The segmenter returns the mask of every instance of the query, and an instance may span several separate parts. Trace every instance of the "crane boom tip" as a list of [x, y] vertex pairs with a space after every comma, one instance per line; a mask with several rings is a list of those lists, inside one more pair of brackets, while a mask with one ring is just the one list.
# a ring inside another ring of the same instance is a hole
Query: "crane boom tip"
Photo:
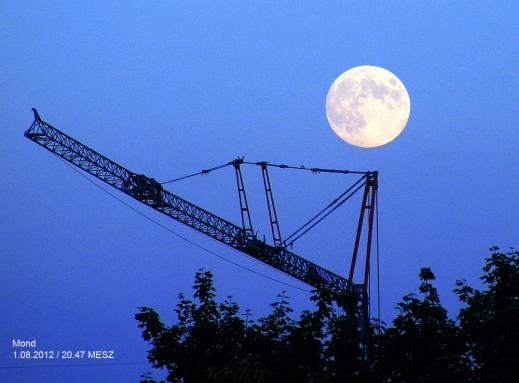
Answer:
[[41, 119], [37, 110], [35, 110], [37, 109], [33, 107], [32, 110], [33, 111], [35, 120], [41, 121]]

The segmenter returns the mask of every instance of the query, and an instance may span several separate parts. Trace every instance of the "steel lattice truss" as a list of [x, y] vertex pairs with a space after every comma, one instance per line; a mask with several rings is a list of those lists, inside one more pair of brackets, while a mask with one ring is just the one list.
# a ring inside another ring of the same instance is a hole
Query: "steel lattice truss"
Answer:
[[34, 108], [35, 119], [31, 126], [25, 133], [26, 137], [99, 179], [152, 208], [215, 239], [310, 285], [316, 287], [323, 286], [336, 291], [352, 291], [362, 295], [362, 285], [353, 284], [348, 280], [307, 260], [285, 248], [272, 246], [251, 236], [245, 230], [234, 224], [211, 213], [166, 190], [154, 179], [132, 172], [41, 120]]

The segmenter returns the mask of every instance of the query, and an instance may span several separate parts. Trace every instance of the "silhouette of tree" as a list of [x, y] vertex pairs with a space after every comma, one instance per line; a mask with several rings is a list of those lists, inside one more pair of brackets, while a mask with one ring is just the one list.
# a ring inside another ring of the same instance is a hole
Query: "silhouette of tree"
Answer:
[[[360, 355], [355, 339], [359, 339], [359, 335], [347, 333], [358, 330], [358, 325], [352, 324], [357, 316], [348, 317], [338, 314], [333, 306], [333, 293], [320, 289], [312, 298], [316, 305], [316, 311], [304, 311], [296, 322], [290, 315], [292, 311], [286, 292], [282, 292], [272, 304], [272, 312], [267, 316], [246, 324], [239, 316], [239, 305], [229, 297], [222, 303], [215, 302], [215, 291], [210, 272], [201, 270], [195, 274], [194, 291], [195, 302], [180, 294], [176, 308], [177, 322], [169, 327], [163, 324], [157, 312], [151, 308], [141, 306], [136, 316], [144, 339], [150, 343], [148, 358], [154, 368], [164, 368], [168, 370], [167, 381], [196, 383], [201, 382], [243, 382], [265, 383], [316, 382], [323, 383], [341, 381], [343, 376], [354, 376], [355, 365], [349, 362], [349, 354]], [[141, 383], [154, 383], [150, 374], [145, 374]], [[348, 346], [342, 345], [342, 339], [350, 341]], [[343, 366], [341, 361], [348, 361], [347, 367]]]
[[422, 268], [419, 275], [421, 282], [419, 289], [421, 298], [413, 294], [406, 295], [397, 306], [400, 313], [393, 321], [393, 327], [387, 328], [379, 338], [379, 359], [376, 364], [377, 375], [382, 376], [385, 382], [417, 383], [436, 382], [467, 382], [467, 366], [465, 345], [455, 322], [447, 318], [447, 311], [441, 306], [439, 296], [436, 289], [431, 282], [436, 278], [430, 268]]
[[[271, 314], [257, 320], [241, 319], [239, 305], [229, 296], [221, 303], [216, 302], [212, 274], [202, 269], [195, 274], [193, 301], [180, 294], [175, 310], [177, 317], [175, 324], [165, 327], [156, 311], [147, 307], [141, 307], [136, 315], [143, 337], [150, 345], [148, 358], [153, 368], [165, 368], [168, 373], [165, 381], [180, 383], [360, 383], [499, 382], [519, 382], [519, 251], [503, 253], [492, 247], [493, 254], [486, 260], [482, 277], [486, 290], [477, 290], [458, 280], [455, 292], [465, 306], [460, 310], [457, 321], [449, 319], [433, 283], [435, 276], [429, 268], [420, 269], [418, 294], [407, 294], [397, 306], [399, 313], [394, 319], [391, 326], [363, 325], [363, 314], [355, 297], [347, 293], [340, 295], [325, 289], [316, 289], [311, 299], [315, 305], [315, 310], [304, 310], [296, 321], [291, 316], [292, 311], [286, 293], [282, 292], [272, 304]], [[149, 373], [142, 376], [141, 383], [166, 383], [155, 381]]]
[[326, 363], [324, 357], [324, 346], [323, 341], [328, 336], [328, 332], [327, 328], [333, 314], [332, 299], [330, 293], [325, 290], [319, 290], [310, 299], [316, 303], [317, 309], [316, 311], [305, 310], [285, 338], [284, 343], [284, 364], [291, 367], [287, 374], [289, 382], [295, 381], [302, 382], [320, 382], [325, 383], [331, 381], [326, 370]]
[[486, 288], [482, 291], [468, 286], [465, 281], [458, 281], [456, 292], [459, 299], [467, 305], [459, 311], [459, 320], [463, 337], [468, 346], [473, 363], [472, 379], [476, 382], [519, 382], [519, 251], [513, 251], [506, 253], [500, 252], [498, 247], [491, 247], [492, 255], [486, 259], [486, 263], [483, 269], [485, 273], [481, 278]]
[[368, 362], [368, 339], [371, 332], [371, 328], [363, 328], [364, 322], [362, 313], [356, 297], [350, 293], [346, 293], [338, 297], [341, 307], [340, 313], [332, 312], [327, 327], [328, 337], [325, 341], [325, 357], [327, 365], [327, 370], [332, 382], [366, 382], [371, 374]]

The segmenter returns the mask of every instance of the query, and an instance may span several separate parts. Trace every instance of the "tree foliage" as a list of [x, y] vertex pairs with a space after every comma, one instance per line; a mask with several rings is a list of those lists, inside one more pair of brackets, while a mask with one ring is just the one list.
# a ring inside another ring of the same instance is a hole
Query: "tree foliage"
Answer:
[[471, 378], [476, 382], [519, 382], [519, 251], [502, 252], [496, 247], [492, 247], [492, 254], [487, 260], [483, 269], [485, 273], [482, 277], [486, 290], [475, 289], [467, 285], [466, 281], [458, 281], [455, 291], [461, 301], [465, 303], [458, 316], [463, 337], [469, 348], [473, 372]]
[[386, 329], [379, 340], [381, 348], [379, 363], [379, 370], [388, 382], [465, 382], [467, 375], [467, 371], [465, 355], [465, 345], [460, 336], [459, 328], [453, 320], [448, 319], [446, 310], [441, 306], [439, 296], [432, 282], [435, 278], [433, 272], [428, 268], [422, 268], [419, 275], [421, 282], [419, 289], [420, 296], [413, 294], [406, 295], [398, 305], [399, 314], [393, 321], [393, 326]]
[[[150, 345], [148, 357], [152, 367], [167, 370], [166, 382], [191, 383], [293, 383], [385, 382], [389, 383], [468, 382], [519, 382], [519, 251], [504, 253], [492, 247], [492, 254], [486, 261], [482, 278], [485, 290], [478, 290], [459, 280], [455, 292], [463, 305], [455, 321], [449, 318], [434, 285], [435, 276], [429, 268], [420, 269], [418, 294], [407, 294], [397, 306], [398, 314], [390, 326], [363, 325], [363, 312], [355, 298], [346, 294], [338, 297], [325, 289], [316, 289], [311, 299], [315, 306], [313, 310], [303, 311], [297, 319], [293, 318], [286, 292], [282, 292], [272, 304], [270, 315], [254, 320], [244, 319], [238, 304], [230, 296], [220, 303], [216, 301], [212, 273], [202, 269], [195, 274], [193, 299], [189, 299], [183, 294], [179, 294], [175, 310], [177, 319], [172, 326], [165, 326], [156, 310], [142, 306], [136, 315], [143, 337]], [[156, 383], [149, 372], [142, 376], [141, 383]]]

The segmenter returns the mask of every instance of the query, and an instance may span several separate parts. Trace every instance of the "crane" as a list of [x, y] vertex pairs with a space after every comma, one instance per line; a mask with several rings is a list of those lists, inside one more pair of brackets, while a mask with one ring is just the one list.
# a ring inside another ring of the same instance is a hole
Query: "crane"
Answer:
[[[363, 306], [367, 306], [368, 298], [369, 268], [375, 203], [377, 190], [377, 172], [355, 172], [362, 174], [364, 191], [349, 277], [345, 278], [318, 265], [290, 251], [286, 240], [282, 241], [272, 195], [272, 191], [268, 175], [266, 162], [255, 163], [261, 166], [271, 221], [274, 246], [259, 239], [252, 229], [240, 166], [245, 162], [239, 158], [231, 163], [236, 171], [242, 218], [242, 228], [206, 210], [167, 190], [156, 179], [129, 170], [42, 120], [37, 110], [33, 108], [34, 120], [29, 129], [24, 132], [25, 136], [63, 159], [136, 200], [159, 212], [266, 264], [311, 286], [324, 287], [336, 292], [352, 292]], [[363, 283], [353, 283], [355, 266], [366, 212], [368, 216], [368, 241], [366, 251], [366, 263]], [[329, 169], [310, 168], [314, 172], [348, 172]], [[279, 167], [290, 167], [286, 165], [271, 165]]]

